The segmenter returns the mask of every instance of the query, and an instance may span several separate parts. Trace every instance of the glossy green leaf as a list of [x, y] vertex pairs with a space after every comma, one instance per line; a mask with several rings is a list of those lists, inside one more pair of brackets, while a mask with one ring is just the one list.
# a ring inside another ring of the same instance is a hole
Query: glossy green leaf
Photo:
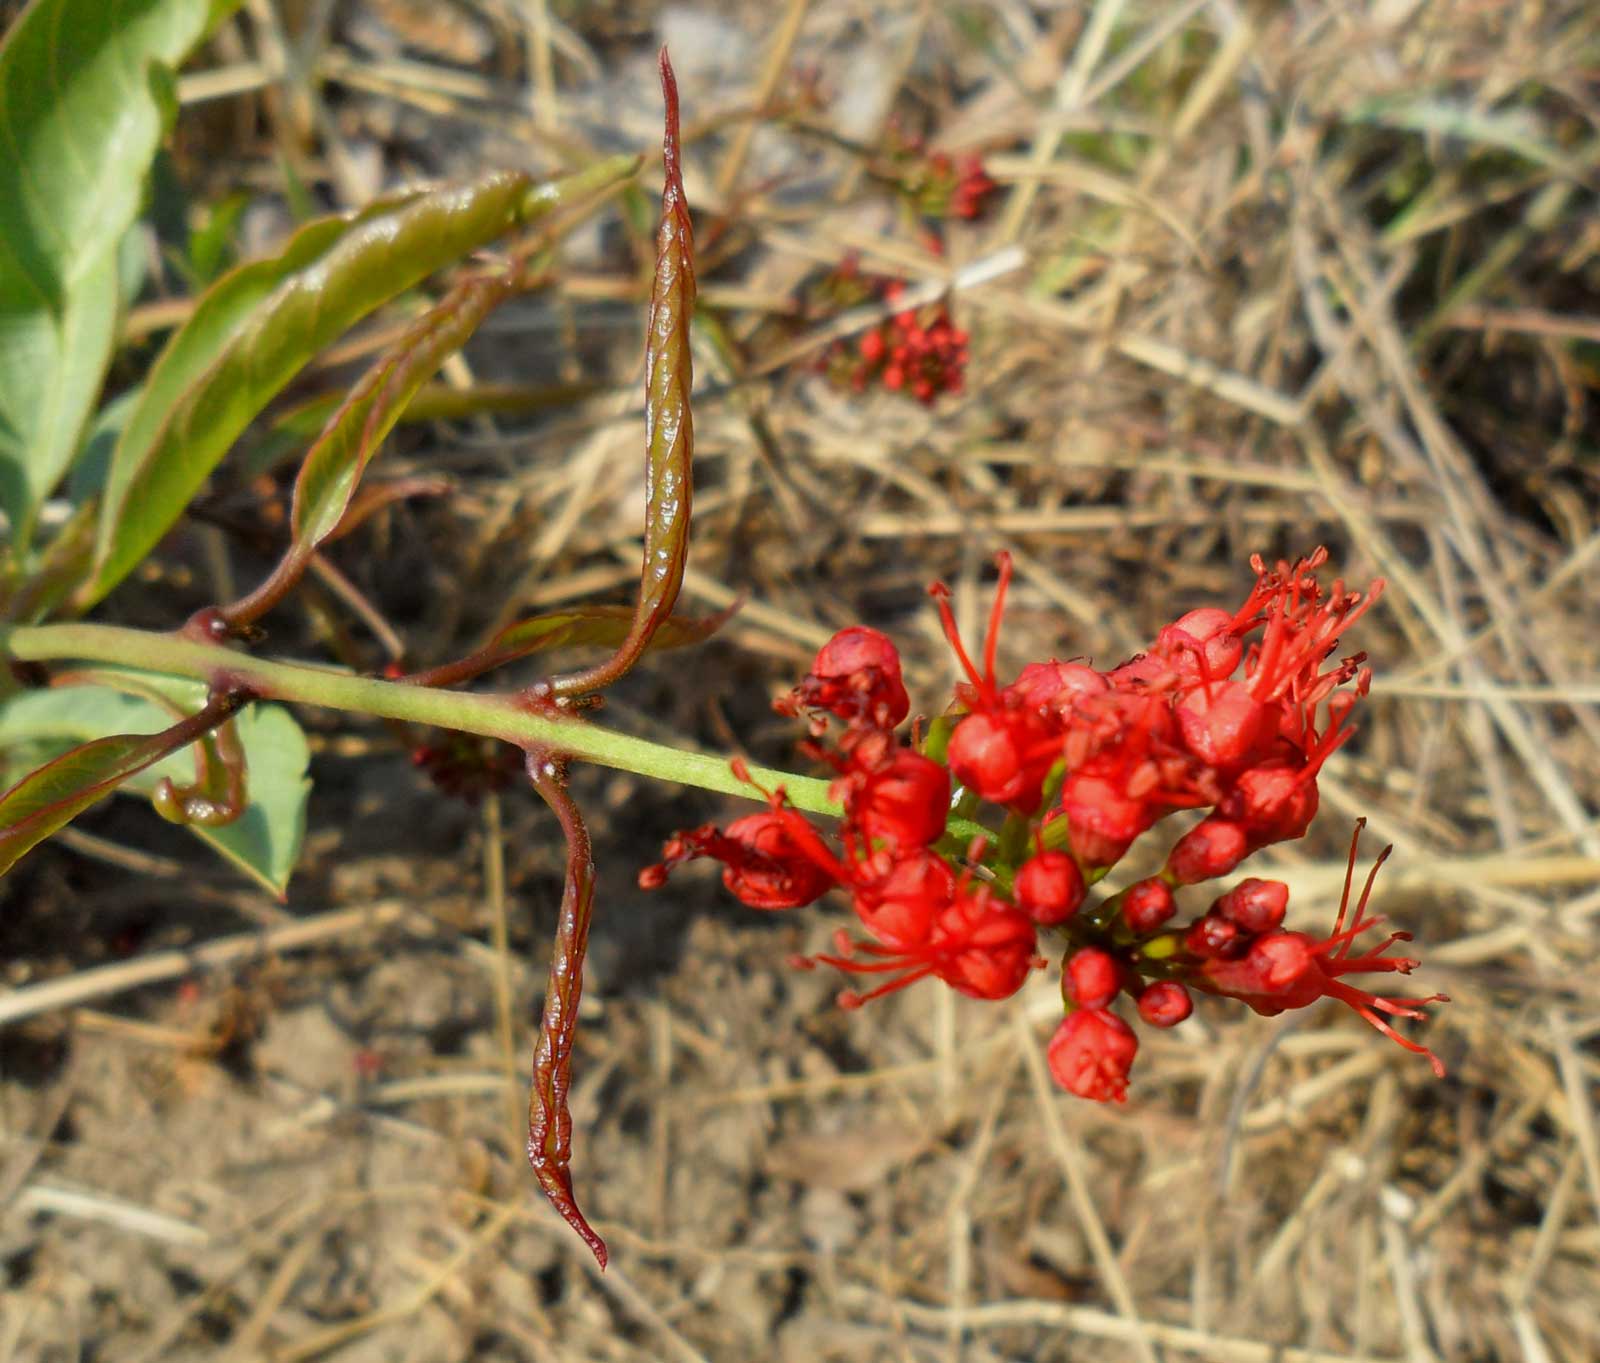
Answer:
[[663, 150], [664, 183], [645, 351], [646, 515], [640, 591], [632, 627], [612, 658], [592, 668], [552, 679], [557, 694], [573, 696], [601, 689], [626, 673], [643, 654], [655, 629], [669, 617], [681, 587], [687, 560], [691, 514], [693, 429], [691, 409], [692, 371], [690, 328], [696, 294], [692, 227], [681, 173], [678, 89], [665, 48], [658, 59], [665, 106]]
[[[282, 898], [302, 845], [310, 784], [307, 775], [309, 753], [305, 737], [290, 713], [281, 706], [256, 704], [233, 719], [246, 756], [249, 803], [240, 819], [221, 827], [187, 824], [188, 831], [270, 892]], [[23, 691], [0, 703], [0, 760], [5, 780], [18, 780], [26, 763], [58, 755], [64, 746], [89, 742], [109, 733], [150, 734], [172, 725], [175, 713], [198, 710], [206, 698], [204, 685], [180, 679], [104, 670], [95, 674], [110, 683]], [[121, 789], [147, 798], [163, 776], [181, 785], [194, 779], [193, 759], [187, 751], [174, 751], [131, 777]]]
[[281, 285], [322, 258], [333, 245], [362, 222], [383, 216], [382, 212], [358, 218], [324, 218], [308, 224], [295, 233], [278, 256], [241, 265], [224, 276], [200, 298], [188, 319], [171, 337], [144, 381], [135, 409], [126, 417], [104, 485], [104, 501], [109, 504], [121, 498], [137, 467], [136, 456], [150, 449], [175, 404], [202, 378], [249, 319]]
[[138, 211], [142, 182], [171, 112], [169, 67], [177, 63], [233, 3], [205, 0], [34, 0], [9, 31], [0, 50], [0, 322], [0, 496], [19, 540], [27, 538], [39, 503], [60, 478], [76, 452], [108, 361], [117, 306], [117, 259], [120, 241]]
[[[519, 173], [497, 173], [468, 186], [435, 191], [350, 223], [313, 223], [292, 241], [293, 267], [274, 273], [272, 264], [243, 267], [220, 280], [189, 321], [170, 341], [115, 452], [103, 509], [97, 577], [79, 604], [93, 604], [120, 581], [165, 534], [244, 428], [317, 353], [372, 310], [517, 224], [580, 201], [634, 170], [634, 158], [614, 157], [560, 180], [536, 186]], [[246, 297], [270, 281], [264, 296]], [[238, 282], [250, 270], [250, 289]]]
[[370, 368], [332, 415], [301, 465], [296, 481], [291, 516], [291, 532], [296, 553], [308, 554], [337, 530], [363, 472], [420, 387], [472, 336], [485, 317], [518, 289], [517, 276], [508, 272], [464, 281], [418, 321]]

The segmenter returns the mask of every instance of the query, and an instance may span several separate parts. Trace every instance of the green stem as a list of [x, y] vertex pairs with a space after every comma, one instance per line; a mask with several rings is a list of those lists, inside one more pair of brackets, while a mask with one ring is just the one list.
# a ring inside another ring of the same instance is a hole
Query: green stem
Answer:
[[[70, 623], [0, 629], [0, 654], [21, 661], [76, 660], [116, 664], [218, 684], [246, 687], [261, 698], [318, 706], [483, 735], [522, 746], [537, 745], [589, 762], [748, 799], [764, 798], [733, 776], [726, 758], [677, 749], [573, 719], [530, 711], [512, 695], [458, 692], [367, 678], [314, 665], [259, 659], [222, 645], [202, 643], [176, 634], [160, 634], [105, 625]], [[828, 781], [754, 766], [750, 773], [764, 788], [784, 787], [792, 804], [802, 811], [837, 816], [841, 809], [827, 796]]]
[[[202, 680], [215, 689], [246, 688], [258, 698], [304, 704], [483, 735], [524, 747], [539, 746], [569, 757], [662, 780], [754, 800], [766, 799], [760, 791], [734, 777], [727, 758], [684, 750], [603, 728], [575, 717], [550, 715], [530, 708], [515, 694], [471, 693], [363, 677], [317, 665], [259, 659], [225, 645], [200, 642], [180, 633], [158, 633], [97, 624], [66, 623], [0, 628], [0, 659], [39, 662], [70, 660], [103, 663]], [[793, 808], [837, 818], [843, 811], [828, 795], [829, 780], [751, 765], [749, 774], [766, 790], [783, 787]], [[994, 832], [968, 817], [951, 814], [945, 836], [963, 851], [977, 835], [995, 843]]]

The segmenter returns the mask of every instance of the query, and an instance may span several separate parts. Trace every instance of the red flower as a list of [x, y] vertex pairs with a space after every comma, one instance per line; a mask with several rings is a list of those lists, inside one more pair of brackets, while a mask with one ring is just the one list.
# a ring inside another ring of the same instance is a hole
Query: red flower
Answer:
[[880, 879], [858, 879], [853, 904], [859, 920], [882, 944], [910, 950], [929, 942], [936, 923], [956, 894], [956, 876], [947, 863], [936, 854], [922, 849], [891, 863]]
[[806, 964], [822, 963], [855, 974], [891, 974], [895, 977], [861, 995], [847, 990], [838, 997], [841, 1007], [854, 1008], [932, 975], [938, 977], [960, 992], [976, 998], [999, 999], [1016, 992], [1037, 962], [1034, 923], [985, 887], [958, 884], [954, 900], [940, 913], [926, 942], [895, 946], [850, 941], [842, 931], [836, 940], [837, 954], [819, 956]]
[[819, 650], [810, 672], [792, 692], [774, 705], [782, 713], [793, 715], [809, 710], [822, 710], [850, 723], [861, 723], [884, 729], [896, 727], [909, 713], [910, 701], [903, 683], [900, 658], [893, 642], [880, 632], [865, 626], [853, 626], [838, 632]]
[[1277, 735], [1277, 714], [1273, 708], [1255, 697], [1245, 682], [1200, 682], [1179, 699], [1174, 710], [1185, 746], [1198, 760], [1217, 768], [1236, 769], [1257, 760]]
[[1046, 1061], [1055, 1080], [1074, 1095], [1097, 1101], [1125, 1102], [1128, 1075], [1138, 1048], [1137, 1036], [1119, 1017], [1105, 1009], [1073, 1011], [1064, 1019], [1048, 1044]]
[[1116, 779], [1124, 774], [1119, 762], [1096, 759], [1092, 766], [1069, 773], [1064, 782], [1060, 808], [1069, 821], [1072, 849], [1082, 863], [1092, 868], [1115, 865], [1133, 842], [1164, 812], [1142, 799], [1127, 796], [1125, 783]]
[[869, 841], [878, 841], [896, 849], [906, 850], [930, 846], [944, 833], [950, 804], [950, 778], [947, 769], [921, 754], [897, 746], [879, 758], [868, 744], [856, 749], [844, 774], [833, 785], [832, 794], [844, 806], [848, 828]]
[[712, 824], [678, 833], [664, 845], [662, 861], [639, 872], [640, 888], [660, 888], [673, 865], [706, 856], [724, 863], [723, 881], [726, 887], [747, 906], [768, 910], [792, 908], [812, 903], [836, 883], [835, 877], [815, 861], [805, 846], [803, 835], [797, 839], [795, 824], [805, 825], [798, 814], [777, 807], [737, 819], [722, 832]]
[[1182, 677], [1206, 680], [1225, 680], [1232, 676], [1243, 656], [1244, 646], [1233, 614], [1221, 608], [1207, 607], [1190, 611], [1160, 631], [1152, 653], [1170, 664]]
[[1105, 694], [1110, 688], [1109, 683], [1094, 669], [1084, 664], [1052, 660], [1027, 664], [1003, 694], [1007, 701], [1019, 707], [1061, 712], [1070, 710], [1075, 700]]
[[958, 722], [946, 749], [953, 777], [983, 800], [1006, 805], [1024, 814], [1035, 812], [1041, 799], [1043, 779], [1061, 752], [1061, 731], [1030, 696], [1037, 694], [1034, 678], [1025, 691], [1001, 690], [996, 682], [995, 667], [1000, 627], [1012, 571], [1011, 555], [1002, 552], [997, 559], [999, 577], [984, 642], [983, 669], [980, 673], [964, 646], [949, 603], [949, 588], [938, 582], [929, 589], [937, 604], [944, 632], [969, 680], [957, 689], [957, 697], [970, 713]]
[[1419, 962], [1411, 958], [1386, 956], [1388, 949], [1397, 942], [1410, 940], [1407, 933], [1393, 933], [1381, 944], [1358, 955], [1351, 954], [1355, 939], [1383, 921], [1365, 916], [1376, 874], [1392, 849], [1385, 847], [1372, 866], [1348, 927], [1346, 923], [1357, 845], [1364, 820], [1359, 820], [1352, 841], [1344, 891], [1333, 932], [1321, 942], [1299, 932], [1272, 932], [1256, 938], [1244, 955], [1237, 960], [1213, 959], [1200, 964], [1192, 982], [1210, 992], [1240, 999], [1257, 1012], [1269, 1016], [1311, 1004], [1324, 997], [1338, 998], [1404, 1048], [1427, 1057], [1437, 1076], [1444, 1076], [1443, 1063], [1427, 1048], [1400, 1035], [1382, 1015], [1423, 1019], [1426, 1005], [1447, 1000], [1441, 993], [1420, 998], [1380, 996], [1344, 982], [1345, 975], [1394, 972], [1409, 974]]

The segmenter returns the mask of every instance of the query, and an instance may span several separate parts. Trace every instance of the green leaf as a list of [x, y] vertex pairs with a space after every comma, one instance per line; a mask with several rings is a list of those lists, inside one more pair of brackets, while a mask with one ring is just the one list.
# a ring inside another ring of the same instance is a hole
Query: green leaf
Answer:
[[496, 173], [467, 186], [428, 193], [353, 222], [323, 221], [303, 228], [280, 259], [245, 266], [225, 277], [203, 298], [194, 316], [169, 342], [116, 449], [103, 508], [98, 573], [81, 606], [102, 598], [156, 545], [247, 425], [319, 351], [374, 309], [513, 226], [581, 200], [633, 171], [636, 159], [615, 156], [566, 178], [536, 186], [520, 173]]
[[[59, 308], [13, 308], [0, 298], [0, 503], [13, 525], [13, 542], [20, 547], [31, 539], [39, 506], [68, 469], [78, 449], [110, 358], [117, 310], [116, 248], [76, 281]], [[0, 294], [7, 290], [4, 272], [11, 264], [0, 260]], [[4, 212], [0, 209], [0, 240], [5, 236]]]
[[234, 720], [248, 765], [248, 803], [240, 818], [223, 826], [185, 825], [196, 837], [282, 900], [300, 852], [305, 832], [306, 806], [311, 786], [308, 776], [309, 750], [303, 731], [285, 707], [259, 704], [248, 708]]
[[329, 419], [301, 465], [295, 485], [291, 516], [291, 531], [296, 554], [309, 554], [337, 530], [364, 470], [422, 385], [467, 341], [488, 314], [520, 287], [516, 272], [463, 281], [425, 315], [370, 368]]
[[180, 61], [226, 7], [196, 0], [33, 0], [0, 45], [0, 275], [0, 495], [19, 544], [29, 536], [37, 507], [69, 466], [109, 357], [116, 305], [118, 244], [138, 211], [141, 185], [169, 115], [161, 72]]
[[[6, 780], [15, 780], [22, 765], [58, 754], [64, 746], [94, 741], [107, 734], [151, 734], [171, 726], [175, 714], [198, 710], [206, 698], [203, 684], [155, 675], [106, 669], [94, 674], [106, 683], [23, 691], [0, 703], [0, 756]], [[241, 818], [220, 827], [186, 824], [191, 833], [275, 895], [282, 897], [303, 841], [309, 782], [306, 775], [309, 755], [305, 737], [290, 713], [280, 706], [256, 704], [233, 720], [246, 755], [249, 803]], [[147, 798], [163, 776], [181, 784], [193, 780], [193, 762], [188, 752], [174, 751], [131, 776], [121, 788]]]

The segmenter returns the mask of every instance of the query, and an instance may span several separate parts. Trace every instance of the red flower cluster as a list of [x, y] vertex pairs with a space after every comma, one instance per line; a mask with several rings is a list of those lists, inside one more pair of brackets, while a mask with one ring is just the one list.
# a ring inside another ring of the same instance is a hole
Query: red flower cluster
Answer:
[[952, 217], [970, 221], [981, 217], [999, 185], [989, 176], [980, 157], [972, 153], [957, 157], [945, 152], [928, 152], [922, 137], [909, 137], [893, 124], [885, 131], [891, 166], [884, 173], [911, 208], [925, 219], [944, 220]]
[[521, 750], [508, 744], [463, 733], [450, 733], [442, 736], [438, 742], [421, 744], [410, 750], [411, 763], [426, 774], [435, 787], [445, 794], [460, 799], [470, 807], [476, 808], [485, 794], [505, 789], [523, 770], [524, 758]]
[[853, 339], [835, 340], [816, 364], [835, 386], [859, 392], [874, 384], [931, 405], [940, 394], [961, 392], [968, 355], [968, 332], [955, 327], [943, 302], [918, 309], [900, 306], [907, 287], [903, 281], [865, 274], [851, 256], [809, 288], [800, 306], [806, 315], [819, 319], [878, 300], [896, 309], [889, 318]]
[[[837, 341], [822, 358], [822, 369], [836, 385], [860, 392], [872, 384], [911, 396], [929, 406], [942, 394], [961, 392], [968, 355], [968, 332], [953, 325], [946, 306], [941, 303], [930, 308], [901, 310], [852, 341]], [[906, 289], [902, 281], [883, 281], [877, 295], [893, 306]]]
[[[811, 672], [777, 708], [809, 719], [814, 739], [836, 722], [843, 728], [831, 750], [807, 745], [837, 773], [831, 791], [844, 812], [836, 849], [776, 791], [762, 814], [678, 835], [640, 883], [659, 886], [672, 864], [703, 855], [725, 863], [724, 882], [743, 901], [759, 908], [797, 907], [836, 886], [847, 890], [866, 939], [840, 934], [836, 952], [807, 962], [886, 979], [864, 995], [848, 990], [840, 1001], [851, 1007], [932, 974], [974, 998], [1001, 998], [1017, 990], [1035, 965], [1041, 929], [1062, 938], [1062, 996], [1067, 1014], [1047, 1048], [1052, 1074], [1072, 1093], [1098, 1100], [1123, 1100], [1138, 1037], [1111, 1006], [1126, 993], [1147, 1025], [1170, 1028], [1190, 1016], [1190, 989], [1238, 998], [1265, 1015], [1336, 997], [1403, 1045], [1439, 1061], [1380, 1017], [1418, 1017], [1431, 998], [1384, 998], [1356, 988], [1344, 976], [1411, 970], [1414, 960], [1384, 954], [1403, 934], [1356, 955], [1353, 941], [1380, 921], [1367, 915], [1371, 876], [1348, 923], [1349, 880], [1334, 931], [1324, 941], [1282, 930], [1289, 890], [1279, 882], [1246, 878], [1185, 926], [1173, 929], [1179, 888], [1227, 874], [1265, 844], [1303, 835], [1317, 807], [1317, 773], [1350, 734], [1349, 714], [1370, 683], [1362, 653], [1331, 662], [1342, 635], [1378, 598], [1381, 581], [1362, 593], [1316, 581], [1325, 552], [1292, 564], [1253, 562], [1257, 584], [1239, 610], [1196, 609], [1162, 630], [1151, 650], [1105, 672], [1081, 662], [1033, 662], [1006, 686], [995, 676], [998, 638], [1012, 566], [1005, 555], [979, 667], [960, 640], [942, 583], [930, 589], [966, 679], [921, 743], [895, 735], [910, 709], [897, 653], [888, 638], [863, 626], [842, 631], [821, 650]], [[1086, 908], [1087, 889], [1117, 864], [1135, 840], [1172, 813], [1194, 809], [1208, 812], [1170, 847], [1163, 871]], [[971, 820], [989, 806], [1006, 815], [1001, 833], [974, 835]]]

